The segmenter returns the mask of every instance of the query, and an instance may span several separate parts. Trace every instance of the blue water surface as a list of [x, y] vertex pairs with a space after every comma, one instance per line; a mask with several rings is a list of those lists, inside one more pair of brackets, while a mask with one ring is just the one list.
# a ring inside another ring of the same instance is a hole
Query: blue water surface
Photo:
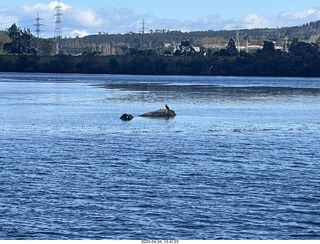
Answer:
[[[238, 239], [320, 239], [320, 79], [304, 78], [191, 77], [140, 76], [62, 74], [34, 74], [0, 73], [0, 239], [179, 239], [183, 240]], [[164, 108], [165, 103], [178, 114], [174, 119], [154, 119], [139, 117], [142, 113]], [[124, 122], [119, 119], [123, 113], [130, 113], [135, 117], [131, 122]]]

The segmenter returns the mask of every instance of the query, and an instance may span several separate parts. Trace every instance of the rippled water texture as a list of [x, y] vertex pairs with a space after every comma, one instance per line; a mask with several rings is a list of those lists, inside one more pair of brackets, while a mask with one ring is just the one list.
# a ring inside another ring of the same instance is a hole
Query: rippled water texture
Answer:
[[[162, 77], [87, 75], [20, 74], [0, 73], [0, 239], [225, 239], [320, 239], [320, 151], [320, 79], [209, 77]], [[153, 119], [138, 117], [139, 114], [162, 108], [167, 104], [178, 114], [174, 119]], [[122, 122], [119, 118], [124, 112], [136, 116], [131, 122]]]

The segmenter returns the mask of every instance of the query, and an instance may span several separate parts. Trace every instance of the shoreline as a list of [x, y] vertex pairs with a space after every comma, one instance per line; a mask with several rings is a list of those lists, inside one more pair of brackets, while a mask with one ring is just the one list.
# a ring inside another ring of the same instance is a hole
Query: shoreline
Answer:
[[47, 71], [49, 72], [43, 71], [0, 71], [0, 75], [2, 73], [8, 73], [29, 74], [60, 74], [87, 75], [100, 75], [121, 76], [132, 76], [153, 77], [205, 77], [217, 77], [230, 78], [235, 77], [246, 78], [244, 77], [253, 78], [290, 78], [288, 79], [293, 78], [314, 79], [320, 79], [320, 75], [318, 76], [311, 76], [295, 75], [291, 76], [285, 75], [248, 75], [249, 74], [243, 75], [237, 75], [229, 74], [231, 75], [219, 74], [207, 75], [203, 74], [199, 75], [189, 74], [147, 74], [125, 73], [102, 73], [96, 72], [98, 73], [88, 72], [55, 72]]

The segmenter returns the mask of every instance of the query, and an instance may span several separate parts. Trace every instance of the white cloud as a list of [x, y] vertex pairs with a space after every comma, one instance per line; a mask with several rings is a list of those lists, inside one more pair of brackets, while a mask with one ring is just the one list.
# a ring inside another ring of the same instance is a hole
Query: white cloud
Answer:
[[267, 17], [262, 15], [258, 15], [253, 13], [246, 16], [240, 21], [241, 25], [241, 28], [267, 28], [285, 27], [301, 25], [310, 22], [319, 20], [320, 14], [320, 10], [311, 9], [310, 10], [306, 10], [297, 12], [284, 12], [277, 15], [271, 17]]
[[[22, 11], [27, 14], [29, 13], [40, 12], [50, 12], [54, 11], [57, 5], [57, 1], [54, 1], [47, 4], [39, 3], [37, 3], [31, 6], [25, 5], [22, 6]], [[66, 4], [62, 2], [61, 1], [60, 6], [61, 6], [63, 10], [67, 10], [73, 7], [70, 7], [72, 6]]]
[[296, 13], [293, 14], [293, 17], [296, 19], [306, 19], [310, 17], [311, 16], [317, 16], [317, 17], [319, 16], [319, 12], [315, 10], [313, 10], [309, 9], [311, 10], [300, 11]]
[[143, 16], [137, 15], [132, 11], [128, 9], [120, 8], [116, 8], [108, 6], [106, 6], [100, 11], [100, 15], [104, 20], [104, 30], [102, 30], [108, 32], [123, 33], [132, 31], [134, 32], [138, 31], [138, 27], [140, 22], [142, 22], [142, 20]]
[[71, 30], [70, 37], [83, 37], [89, 35], [89, 33], [85, 30], [73, 30], [72, 32]]
[[99, 16], [94, 10], [82, 7], [76, 7], [65, 11], [65, 19], [67, 23], [71, 23], [74, 25], [83, 27], [94, 28], [98, 28], [102, 26], [104, 21], [104, 19]]
[[[62, 26], [63, 30], [73, 29], [77, 30], [81, 29], [86, 31], [81, 31], [82, 35], [86, 32], [86, 33], [91, 34], [95, 34], [99, 32], [118, 33], [125, 33], [131, 31], [137, 32], [139, 28], [138, 23], [142, 21], [142, 16], [135, 15], [133, 11], [127, 9], [119, 8], [114, 8], [109, 6], [105, 6], [105, 7], [97, 11], [93, 9], [82, 7], [74, 7], [67, 10], [63, 11]], [[67, 33], [63, 31], [66, 35], [75, 34], [68, 31]]]
[[152, 20], [147, 20], [147, 26], [151, 29], [155, 30], [156, 29], [163, 29], [178, 30], [187, 31], [208, 30], [218, 30], [223, 29], [228, 22], [229, 21], [222, 20], [220, 16], [218, 15], [207, 15], [209, 16], [204, 16], [197, 20], [193, 21], [189, 20], [190, 21], [182, 21], [174, 19], [160, 19], [154, 17], [154, 16], [150, 19]]
[[[224, 19], [219, 15], [210, 15], [204, 16], [196, 20], [183, 21], [176, 19], [167, 19], [156, 17], [152, 15], [139, 15], [129, 9], [123, 8], [117, 8], [109, 6], [105, 6], [100, 9], [95, 9], [78, 6], [71, 6], [61, 1], [62, 11], [62, 28], [63, 36], [81, 36], [98, 33], [98, 32], [117, 33], [138, 32], [141, 27], [142, 18], [145, 18], [147, 29], [164, 29], [190, 31], [201, 30], [211, 30], [234, 29], [237, 24], [241, 28], [270, 28], [299, 25], [313, 21], [319, 20], [320, 10], [316, 9], [312, 9], [295, 12], [284, 12], [274, 16], [268, 17], [254, 13], [248, 14], [241, 19]], [[16, 9], [8, 9], [0, 8], [0, 29], [10, 28], [11, 24], [16, 23], [20, 27], [34, 29], [35, 19], [39, 11], [43, 31], [42, 36], [51, 38], [54, 34], [55, 24], [55, 8], [57, 5], [57, 1], [52, 1], [48, 4], [38, 3], [31, 5], [24, 5]]]
[[244, 27], [249, 29], [254, 28], [263, 28], [267, 27], [271, 25], [272, 19], [269, 19], [263, 16], [255, 14], [250, 14], [246, 16], [242, 19], [240, 26], [242, 28]]
[[8, 10], [9, 9], [1, 8], [0, 9], [0, 29], [5, 29], [9, 28], [12, 24], [18, 22], [18, 17], [10, 14]]

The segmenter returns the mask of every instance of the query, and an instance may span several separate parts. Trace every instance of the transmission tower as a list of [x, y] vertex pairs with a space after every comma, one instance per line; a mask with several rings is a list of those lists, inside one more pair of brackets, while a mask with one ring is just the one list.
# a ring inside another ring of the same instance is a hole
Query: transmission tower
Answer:
[[284, 48], [284, 52], [288, 52], [288, 37], [285, 37]]
[[240, 37], [239, 26], [237, 26], [236, 35], [236, 46], [238, 50], [239, 54], [241, 50]]
[[37, 18], [33, 19], [36, 21], [36, 24], [34, 24], [35, 28], [36, 36], [38, 39], [41, 37], [41, 31], [42, 33], [41, 26], [44, 24], [41, 24], [41, 21], [44, 20], [39, 17], [39, 11], [37, 14]]
[[57, 6], [55, 7], [56, 11], [55, 18], [56, 16], [56, 20], [55, 22], [56, 26], [55, 29], [55, 33], [54, 37], [57, 38], [61, 38], [62, 36], [62, 32], [61, 23], [62, 25], [61, 17], [63, 14], [61, 12], [62, 7], [61, 6], [60, 0], [57, 1]]
[[145, 19], [143, 19], [141, 25], [141, 34], [145, 34], [146, 28], [146, 26], [147, 22], [146, 24]]
[[39, 11], [37, 14], [37, 18], [33, 19], [36, 21], [36, 25], [35, 23], [34, 25], [36, 29], [35, 28], [36, 36], [36, 47], [38, 51], [40, 49], [40, 45], [41, 31], [42, 33], [41, 26], [44, 24], [41, 24], [42, 19], [39, 16]]
[[63, 14], [61, 13], [62, 7], [60, 1], [60, 0], [57, 1], [57, 6], [55, 8], [56, 12], [55, 15], [56, 19], [55, 24], [56, 24], [54, 37], [55, 37], [56, 41], [56, 54], [59, 54], [59, 38], [60, 40], [62, 36], [62, 32], [61, 23], [62, 25], [61, 17]]

